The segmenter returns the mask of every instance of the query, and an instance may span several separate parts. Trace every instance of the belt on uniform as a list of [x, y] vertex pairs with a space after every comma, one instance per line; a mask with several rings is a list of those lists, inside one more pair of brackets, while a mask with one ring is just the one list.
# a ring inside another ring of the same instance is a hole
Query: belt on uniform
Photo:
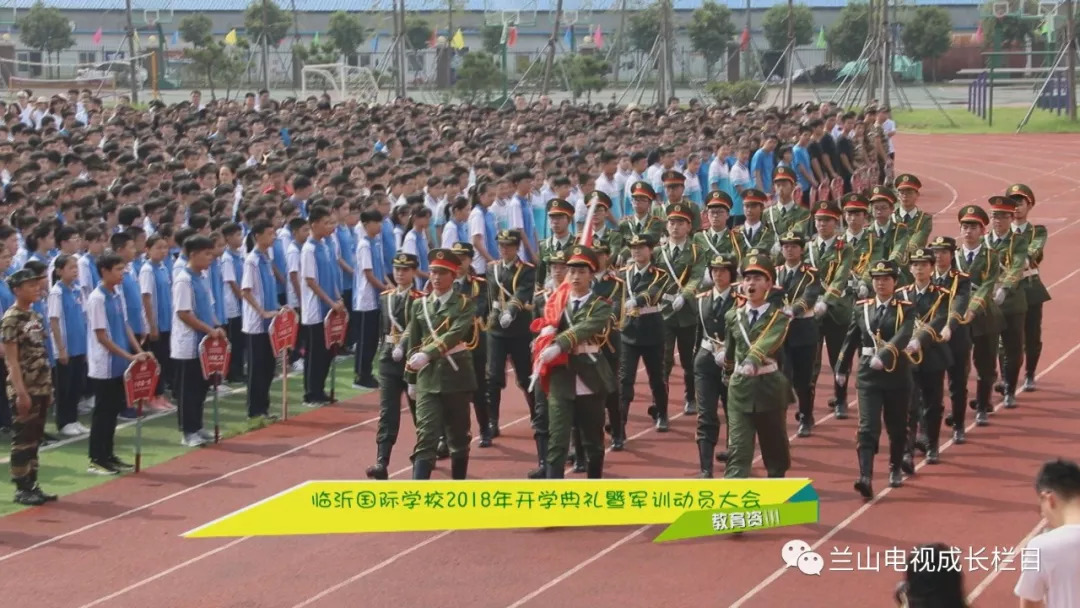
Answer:
[[778, 371], [778, 363], [774, 360], [770, 359], [766, 359], [762, 365], [756, 367], [754, 373], [750, 376], [759, 376], [764, 375]]
[[861, 355], [864, 356], [871, 357], [876, 355], [877, 351], [876, 347], [862, 347], [860, 351]]
[[399, 334], [389, 334], [385, 336], [385, 342], [387, 343], [396, 345], [400, 341], [401, 335]]
[[636, 309], [639, 315], [651, 314], [660, 313], [660, 307], [656, 306], [648, 306], [646, 307], [640, 307]]
[[1037, 269], [1033, 269], [1025, 270], [1023, 273], [1023, 277], [1026, 278], [1031, 276], [1035, 276], [1039, 275], [1039, 269], [1035, 268]]
[[593, 344], [577, 345], [573, 350], [573, 354], [595, 354], [600, 352], [600, 346]]
[[444, 357], [468, 350], [464, 343], [459, 343], [444, 353]]
[[701, 348], [706, 350], [710, 352], [714, 352], [714, 345], [712, 341], [708, 339], [703, 339], [700, 344]]
[[815, 315], [813, 309], [811, 308], [799, 316], [799, 318], [804, 319], [813, 318]]

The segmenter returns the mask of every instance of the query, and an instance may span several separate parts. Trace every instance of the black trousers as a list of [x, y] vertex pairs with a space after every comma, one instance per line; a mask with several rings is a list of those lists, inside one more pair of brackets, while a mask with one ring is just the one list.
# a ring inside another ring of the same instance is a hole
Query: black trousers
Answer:
[[1024, 337], [1025, 321], [1025, 313], [1016, 313], [1004, 316], [1005, 322], [1000, 338], [1001, 342], [1000, 360], [1001, 366], [1001, 373], [1007, 392], [1015, 392], [1023, 362], [1025, 341]]
[[1042, 330], [1043, 302], [1029, 303], [1025, 318], [1024, 331], [1025, 370], [1028, 377], [1034, 378], [1042, 349]]
[[379, 322], [380, 312], [377, 308], [370, 311], [350, 311], [350, 333], [355, 335], [355, 342], [357, 346], [354, 356], [354, 373], [358, 381], [373, 378], [373, 363], [378, 345], [379, 337]]
[[148, 338], [146, 347], [154, 356], [161, 368], [161, 375], [160, 380], [155, 390], [155, 396], [164, 395], [166, 390], [175, 395], [178, 394], [175, 379], [175, 374], [170, 353], [170, 336], [171, 332], [159, 332], [159, 338], [155, 341]]
[[908, 424], [905, 451], [911, 453], [914, 449], [918, 432], [918, 427], [920, 420], [924, 421], [924, 430], [928, 439], [930, 448], [938, 448], [943, 413], [944, 383], [945, 369], [930, 371], [915, 369], [913, 373], [913, 387], [908, 415]]
[[306, 329], [307, 335], [304, 369], [304, 403], [330, 402], [325, 390], [326, 381], [331, 363], [330, 355], [325, 343], [324, 324], [320, 323], [312, 325], [301, 325]]
[[968, 398], [968, 382], [972, 361], [972, 344], [969, 327], [963, 326], [958, 326], [949, 343], [953, 358], [953, 363], [946, 372], [953, 424], [953, 428], [964, 429]]
[[984, 334], [972, 337], [972, 358], [976, 374], [976, 393], [977, 409], [983, 411], [991, 411], [990, 401], [994, 383], [996, 379], [999, 334]]
[[660, 344], [646, 345], [629, 344], [624, 340], [621, 345], [620, 384], [620, 398], [621, 420], [624, 426], [628, 419], [630, 404], [633, 400], [635, 395], [634, 387], [637, 376], [637, 369], [639, 361], [643, 362], [654, 402], [660, 415], [666, 418], [668, 410], [668, 391], [664, 373], [664, 353]]
[[178, 408], [178, 416], [183, 434], [188, 435], [197, 432], [203, 428], [203, 419], [204, 407], [209, 387], [208, 381], [204, 378], [199, 359], [178, 359], [173, 361], [178, 370], [178, 387], [179, 391]]
[[95, 405], [92, 416], [89, 440], [89, 457], [91, 461], [105, 462], [115, 455], [114, 439], [118, 415], [127, 407], [123, 381], [122, 377], [106, 379], [91, 379], [94, 389]]
[[[407, 384], [402, 376], [398, 374], [380, 374], [378, 379], [380, 395], [380, 409], [376, 440], [377, 445], [391, 447], [395, 445], [399, 434], [401, 415], [401, 400], [403, 395], [405, 396], [413, 419], [414, 427], [416, 422], [416, 402], [407, 396]], [[389, 455], [390, 451], [386, 448], [386, 454]]]
[[[349, 311], [349, 317], [345, 341], [345, 348], [349, 348], [356, 344], [358, 339], [358, 329], [356, 326], [356, 321], [353, 315], [355, 311], [352, 310], [353, 300], [351, 288], [342, 290], [342, 299], [346, 307]], [[345, 283], [351, 285], [352, 283], [352, 277], [348, 275], [345, 279]]]
[[70, 356], [66, 365], [58, 360], [55, 368], [56, 388], [56, 422], [58, 431], [67, 425], [78, 421], [78, 404], [82, 395], [85, 381], [87, 377], [86, 355]]
[[247, 408], [249, 417], [263, 416], [269, 414], [270, 400], [270, 387], [276, 371], [276, 360], [272, 351], [269, 334], [265, 333], [258, 334], [243, 334], [250, 357], [247, 381]]
[[797, 399], [801, 422], [805, 421], [810, 424], [814, 423], [813, 407], [816, 391], [815, 374], [815, 357], [820, 357], [821, 350], [820, 341], [811, 344], [797, 345], [784, 344], [784, 372], [791, 383]]
[[676, 327], [669, 325], [665, 327], [664, 364], [664, 383], [669, 385], [669, 378], [674, 367], [674, 355], [677, 347], [681, 364], [684, 374], [684, 398], [686, 403], [693, 403], [697, 397], [694, 382], [694, 357], [698, 343], [698, 326]]
[[473, 407], [476, 421], [481, 432], [489, 429], [491, 422], [488, 400], [487, 371], [487, 346], [485, 337], [481, 336], [472, 352], [473, 358], [474, 373], [477, 387], [473, 394]]
[[535, 418], [535, 396], [527, 391], [532, 373], [532, 362], [529, 336], [498, 336], [488, 333], [488, 405], [491, 422], [497, 424], [500, 418], [501, 394], [506, 385], [506, 362], [508, 357], [514, 369], [517, 385], [525, 395], [531, 417]]
[[240, 382], [244, 380], [244, 375], [247, 340], [242, 332], [242, 315], [229, 319], [226, 327], [227, 337], [231, 347], [231, 353], [230, 364], [226, 380], [230, 382]]
[[[13, 420], [11, 406], [8, 399], [6, 389], [0, 391], [0, 428], [7, 428], [11, 426]], [[0, 357], [0, 379], [6, 388], [8, 374], [5, 360]]]

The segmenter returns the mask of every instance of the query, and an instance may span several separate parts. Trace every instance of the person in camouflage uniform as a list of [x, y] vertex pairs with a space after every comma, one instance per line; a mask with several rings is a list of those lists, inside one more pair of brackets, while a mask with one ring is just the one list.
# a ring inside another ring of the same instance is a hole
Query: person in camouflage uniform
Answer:
[[37, 506], [57, 499], [55, 495], [46, 494], [37, 483], [38, 465], [38, 451], [43, 437], [47, 412], [53, 398], [53, 389], [45, 342], [46, 338], [44, 320], [31, 306], [39, 297], [44, 276], [28, 269], [15, 272], [8, 280], [16, 298], [15, 304], [7, 309], [0, 324], [8, 369], [7, 396], [14, 407], [12, 447], [10, 461], [12, 480], [16, 487], [14, 501], [22, 505]]

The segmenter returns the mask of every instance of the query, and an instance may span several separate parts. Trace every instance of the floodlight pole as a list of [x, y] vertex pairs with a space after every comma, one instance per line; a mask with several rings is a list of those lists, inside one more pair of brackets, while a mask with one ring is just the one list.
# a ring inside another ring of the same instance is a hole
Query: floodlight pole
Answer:
[[270, 80], [268, 66], [269, 45], [268, 30], [268, 0], [262, 0], [263, 33], [262, 40], [262, 56], [263, 86], [268, 92], [270, 87]]
[[138, 103], [138, 91], [140, 84], [138, 76], [135, 41], [134, 42], [135, 31], [132, 14], [132, 0], [126, 0], [126, 21], [128, 38], [130, 70], [131, 102], [134, 105]]
[[788, 55], [785, 56], [785, 76], [784, 98], [785, 110], [790, 109], [793, 103], [793, 89], [792, 85], [793, 69], [793, 62], [795, 51], [794, 43], [795, 37], [794, 19], [793, 0], [788, 0], [788, 11], [787, 15], [788, 25], [787, 31], [788, 43]]
[[1064, 5], [1066, 13], [1066, 25], [1067, 71], [1066, 75], [1067, 81], [1067, 89], [1066, 102], [1070, 121], [1077, 122], [1076, 85], [1076, 52], [1077, 54], [1075, 23], [1074, 4], [1073, 0], [1065, 0]]
[[888, 19], [889, 0], [882, 0], [880, 9], [881, 11], [881, 24], [879, 32], [880, 40], [882, 64], [881, 103], [885, 106], [889, 106], [889, 89], [892, 68], [891, 63], [891, 42], [888, 33], [889, 22]]
[[555, 47], [555, 42], [559, 33], [563, 10], [563, 0], [557, 0], [555, 17], [553, 21], [553, 31], [546, 50], [547, 54], [542, 81], [541, 95], [545, 96], [549, 93], [550, 76], [554, 61]]

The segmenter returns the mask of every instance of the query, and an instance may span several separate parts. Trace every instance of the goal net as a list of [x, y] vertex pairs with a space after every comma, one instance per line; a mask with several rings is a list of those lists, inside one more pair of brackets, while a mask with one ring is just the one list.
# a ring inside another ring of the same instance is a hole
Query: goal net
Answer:
[[302, 69], [302, 93], [304, 97], [313, 94], [327, 93], [339, 100], [353, 99], [363, 103], [376, 103], [379, 91], [377, 80], [374, 73], [370, 68], [347, 65], [343, 63], [306, 65]]
[[[132, 69], [130, 59], [117, 58], [95, 63], [57, 63], [29, 61], [22, 57], [14, 59], [0, 58], [0, 74], [4, 84], [11, 92], [29, 88], [35, 95], [39, 92], [53, 94], [75, 89], [89, 89], [93, 95], [101, 97], [114, 97], [132, 89]], [[149, 86], [151, 53], [135, 56], [134, 80], [140, 90]]]

